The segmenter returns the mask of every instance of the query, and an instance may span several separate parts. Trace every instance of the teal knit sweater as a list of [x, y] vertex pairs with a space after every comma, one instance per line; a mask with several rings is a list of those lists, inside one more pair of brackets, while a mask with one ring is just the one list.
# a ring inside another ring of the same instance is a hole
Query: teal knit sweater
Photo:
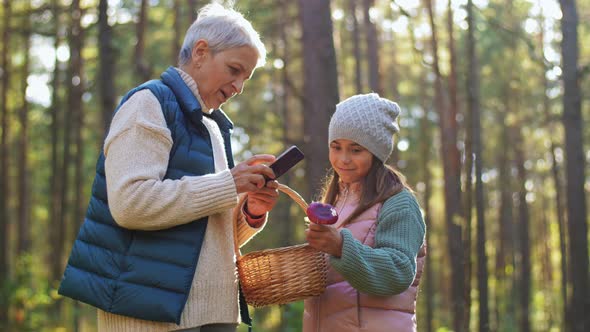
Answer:
[[407, 190], [403, 190], [385, 201], [378, 216], [378, 224], [375, 235], [375, 244], [374, 248], [364, 245], [354, 237], [348, 229], [342, 229], [343, 243], [342, 255], [339, 259], [331, 255], [330, 262], [332, 267], [338, 272], [356, 289], [367, 294], [379, 296], [389, 296], [401, 293], [411, 286], [416, 274], [416, 261], [418, 252], [424, 241], [426, 226], [418, 202], [412, 193]]

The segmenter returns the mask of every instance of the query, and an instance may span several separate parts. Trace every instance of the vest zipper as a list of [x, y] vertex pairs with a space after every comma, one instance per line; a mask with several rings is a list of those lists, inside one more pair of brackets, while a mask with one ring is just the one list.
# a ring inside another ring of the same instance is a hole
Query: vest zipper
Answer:
[[362, 327], [361, 320], [361, 313], [360, 298], [360, 294], [358, 290], [356, 290], [356, 295], [357, 299], [356, 303], [357, 307], [357, 316], [358, 328], [360, 328]]
[[322, 303], [323, 302], [321, 298], [322, 295], [319, 295], [317, 299], [317, 307], [316, 324], [317, 332], [321, 332], [320, 325], [321, 320], [320, 319], [320, 311]]
[[[342, 210], [345, 208], [347, 201], [349, 192], [349, 188], [347, 186], [343, 191], [343, 200], [340, 208], [338, 212], [338, 215], [341, 215]], [[341, 224], [339, 224], [341, 225], [337, 228], [340, 229], [344, 226]]]

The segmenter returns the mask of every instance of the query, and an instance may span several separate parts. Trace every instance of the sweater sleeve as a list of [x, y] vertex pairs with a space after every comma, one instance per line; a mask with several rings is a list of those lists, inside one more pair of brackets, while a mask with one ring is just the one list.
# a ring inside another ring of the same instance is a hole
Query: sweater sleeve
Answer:
[[[343, 276], [355, 289], [368, 294], [380, 296], [388, 296], [398, 294], [406, 290], [412, 283], [415, 277], [417, 255], [424, 239], [425, 233], [425, 224], [419, 207], [412, 194], [404, 191], [385, 202], [381, 210], [375, 236], [375, 244], [374, 248], [365, 245], [353, 237], [352, 233], [346, 229], [341, 230], [343, 240], [342, 258], [330, 257], [331, 266]], [[401, 194], [401, 197], [395, 197]]]
[[268, 212], [264, 214], [261, 218], [257, 219], [254, 225], [249, 222], [247, 217], [244, 212], [244, 206], [247, 200], [247, 194], [239, 194], [240, 197], [238, 205], [234, 211], [235, 218], [235, 222], [237, 222], [237, 229], [238, 247], [242, 247], [247, 243], [257, 234], [264, 228], [268, 220]]
[[168, 228], [187, 223], [234, 207], [237, 203], [237, 193], [231, 172], [227, 169], [217, 173], [200, 176], [186, 176], [177, 180], [163, 179], [168, 167], [169, 157], [173, 142], [157, 98], [148, 90], [143, 90], [136, 93], [120, 107], [113, 119], [109, 133], [104, 143], [105, 167], [109, 207], [114, 218], [120, 226], [131, 229], [146, 230], [155, 230]]

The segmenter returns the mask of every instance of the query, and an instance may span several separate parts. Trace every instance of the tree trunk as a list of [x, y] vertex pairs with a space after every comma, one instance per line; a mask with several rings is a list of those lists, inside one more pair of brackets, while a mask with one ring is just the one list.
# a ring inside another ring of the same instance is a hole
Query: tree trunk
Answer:
[[105, 137], [110, 125], [112, 115], [114, 111], [116, 98], [115, 93], [115, 89], [113, 84], [115, 61], [114, 52], [112, 44], [112, 29], [108, 22], [108, 0], [100, 0], [99, 5], [99, 17], [98, 21], [99, 33], [99, 65], [100, 67], [98, 81], [100, 96], [101, 111], [103, 123], [103, 130]]
[[382, 95], [383, 91], [382, 91], [379, 68], [380, 68], [379, 51], [379, 45], [376, 26], [375, 24], [371, 22], [369, 11], [374, 4], [374, 0], [363, 0], [364, 29], [366, 37], [366, 48], [368, 62], [369, 82], [369, 86], [370, 90], [379, 94]]
[[73, 0], [72, 5], [73, 14], [70, 41], [70, 58], [71, 74], [74, 79], [68, 95], [68, 107], [72, 114], [72, 119], [75, 126], [74, 141], [76, 151], [74, 165], [74, 185], [73, 189], [75, 193], [73, 207], [73, 216], [71, 228], [72, 232], [70, 232], [72, 241], [67, 242], [71, 243], [76, 236], [83, 217], [85, 201], [84, 196], [82, 171], [83, 173], [83, 157], [84, 153], [83, 148], [82, 130], [84, 125], [84, 117], [82, 97], [85, 90], [85, 80], [84, 76], [82, 52], [84, 39], [84, 31], [80, 22], [81, 15], [75, 14], [81, 12], [80, 7], [80, 0]]
[[[430, 159], [430, 153], [432, 137], [430, 135], [432, 130], [428, 116], [428, 110], [431, 108], [427, 105], [427, 101], [431, 100], [427, 93], [428, 89], [420, 89], [421, 108], [425, 111], [420, 121], [420, 131], [424, 134], [420, 135], [421, 173], [425, 186], [423, 200], [426, 228], [427, 226], [426, 239], [427, 245], [431, 239], [432, 227], [431, 208], [430, 201], [432, 194], [432, 173], [429, 166], [431, 162]], [[424, 273], [422, 279], [424, 282], [424, 301], [426, 301], [426, 311], [425, 313], [426, 327], [424, 331], [429, 332], [434, 331], [434, 299], [435, 290], [433, 282], [434, 278], [431, 256], [427, 254], [425, 260]], [[414, 63], [421, 63], [424, 57], [419, 53], [414, 33], [413, 23], [410, 21], [408, 25], [408, 33], [410, 37], [413, 53]], [[420, 86], [427, 87], [426, 77], [426, 73], [420, 72]]]
[[[432, 189], [431, 172], [429, 168], [430, 162], [429, 154], [430, 140], [425, 137], [422, 140], [421, 147], [423, 159], [421, 162], [422, 164], [422, 169], [423, 179], [425, 186], [423, 201], [425, 216], [425, 221], [427, 229], [426, 236], [426, 244], [428, 244], [431, 238], [430, 233], [432, 221], [430, 201], [432, 194]], [[430, 255], [427, 254], [425, 264], [425, 274], [423, 278], [425, 281], [425, 292], [426, 310], [425, 314], [426, 320], [426, 332], [430, 332], [434, 331], [433, 322], [434, 324], [434, 303], [433, 299], [435, 292], [433, 283], [434, 275], [432, 267]], [[426, 133], [430, 131], [429, 121], [427, 116], [426, 113], [420, 121], [420, 124], [422, 132]]]
[[304, 139], [306, 155], [306, 177], [311, 191], [319, 186], [325, 175], [325, 170], [329, 168], [328, 155], [328, 124], [331, 117], [339, 100], [337, 73], [335, 51], [332, 36], [332, 21], [329, 1], [321, 0], [299, 0], [300, 19], [303, 32], [302, 41], [304, 72]]
[[528, 206], [526, 200], [527, 191], [525, 187], [525, 183], [527, 177], [524, 165], [525, 160], [524, 155], [526, 150], [525, 149], [520, 127], [512, 127], [512, 142], [513, 142], [516, 167], [518, 175], [518, 204], [519, 220], [518, 235], [520, 264], [519, 283], [519, 331], [524, 332], [528, 332], [531, 330], [530, 323], [531, 265], [529, 235], [529, 215]]
[[[282, 125], [282, 141], [285, 148], [295, 144], [292, 133], [296, 131], [293, 127], [296, 122], [292, 119], [294, 111], [289, 106], [290, 94], [288, 69], [290, 65], [290, 42], [287, 31], [287, 22], [289, 22], [289, 12], [291, 8], [289, 0], [283, 0], [280, 2], [279, 15], [280, 19], [278, 23], [279, 44], [283, 46], [281, 51], [276, 50], [275, 54], [280, 54], [283, 64], [281, 71], [275, 71], [277, 76], [275, 80], [282, 83], [278, 87], [277, 95], [280, 97], [276, 99]], [[289, 199], [283, 199], [278, 202], [275, 215], [277, 220], [294, 221], [291, 211], [292, 211], [293, 201]], [[291, 245], [295, 244], [295, 238], [297, 223], [291, 222], [287, 222], [282, 225], [280, 236], [282, 245]], [[288, 331], [291, 320], [294, 314], [294, 309], [292, 304], [282, 305], [280, 331]], [[291, 172], [284, 174], [281, 181], [291, 187], [293, 186], [292, 180], [293, 176]]]
[[[479, 68], [478, 59], [475, 47], [475, 28], [473, 20], [473, 5], [471, 0], [468, 0], [467, 4], [468, 36], [467, 46], [468, 50], [468, 61], [467, 96], [469, 111], [471, 114], [471, 125], [473, 144], [473, 153], [475, 161], [475, 199], [477, 223], [477, 273], [479, 305], [479, 331], [484, 332], [490, 330], [489, 323], [488, 294], [488, 284], [487, 255], [485, 249], [486, 244], [484, 212], [484, 197], [482, 177], [483, 151], [481, 136], [480, 95]], [[453, 99], [455, 99], [451, 93], [451, 107], [453, 107]], [[449, 12], [451, 16], [448, 20], [453, 20], [450, 7]], [[469, 326], [464, 326], [467, 331]]]
[[[497, 122], [501, 127], [501, 135], [497, 158], [498, 162], [498, 185], [500, 192], [499, 222], [498, 241], [499, 245], [496, 254], [495, 274], [496, 278], [495, 296], [496, 300], [495, 309], [495, 328], [500, 331], [509, 329], [509, 327], [504, 327], [503, 322], [513, 322], [514, 309], [512, 306], [513, 301], [510, 296], [513, 292], [511, 279], [507, 279], [506, 271], [509, 266], [511, 270], [514, 270], [514, 253], [513, 244], [514, 240], [513, 217], [513, 210], [512, 187], [510, 169], [510, 149], [506, 148], [511, 144], [509, 129], [505, 121], [507, 112], [498, 112], [497, 117]], [[506, 102], [505, 109], [509, 109], [508, 103], [509, 97], [506, 91], [503, 98]]]
[[[473, 166], [474, 160], [473, 147], [474, 135], [479, 135], [479, 132], [470, 129], [473, 122], [473, 115], [471, 111], [466, 111], [464, 119], [465, 127], [465, 180], [465, 194], [464, 203], [465, 205], [463, 210], [465, 215], [464, 224], [465, 233], [463, 239], [465, 254], [464, 260], [465, 270], [464, 296], [465, 302], [465, 309], [464, 326], [465, 330], [469, 330], [471, 315], [471, 308], [472, 252], [472, 228]], [[450, 69], [448, 81], [449, 89], [449, 101], [450, 113], [457, 115], [460, 111], [457, 86], [457, 58], [454, 34], [454, 23], [453, 21], [454, 13], [452, 9], [452, 0], [447, 0], [447, 29], [449, 37], [448, 48], [449, 46], [449, 69]], [[477, 59], [474, 59], [473, 66], [477, 66]], [[475, 92], [479, 100], [479, 91], [475, 91]], [[471, 98], [472, 91], [467, 92]], [[473, 76], [471, 80], [477, 79]], [[475, 44], [471, 46], [475, 49]], [[467, 87], [471, 87], [468, 82]]]
[[[82, 131], [84, 124], [84, 118], [82, 97], [85, 90], [85, 81], [83, 67], [83, 59], [82, 54], [84, 35], [84, 31], [81, 25], [81, 16], [80, 0], [73, 0], [71, 5], [72, 11], [72, 18], [69, 38], [70, 58], [70, 76], [72, 78], [68, 96], [68, 106], [74, 126], [73, 143], [75, 147], [73, 188], [74, 196], [71, 208], [72, 214], [69, 236], [66, 237], [68, 243], [73, 243], [83, 219], [85, 205], [86, 203], [84, 191], [83, 176], [83, 164], [84, 146], [82, 136]], [[80, 302], [75, 302], [72, 310], [73, 320], [72, 318], [73, 331], [80, 331]]]
[[[52, 282], [60, 279], [63, 271], [61, 269], [61, 252], [63, 244], [63, 236], [65, 228], [65, 224], [61, 212], [62, 183], [57, 176], [49, 176], [49, 187], [52, 191], [49, 201], [49, 211], [50, 218], [49, 223], [54, 226], [49, 228], [49, 244], [51, 249], [48, 254], [48, 260], [50, 267], [50, 277]], [[50, 110], [51, 116], [51, 123], [50, 127], [51, 135], [51, 174], [59, 174], [62, 167], [59, 150], [60, 130], [62, 123], [60, 113], [61, 106], [59, 98], [61, 64], [56, 56], [53, 71], [53, 78], [51, 84], [52, 89]], [[60, 15], [59, 0], [53, 0], [52, 5], [52, 10], [55, 22], [54, 30], [55, 34], [54, 48], [58, 49], [61, 39], [59, 34], [60, 26]]]
[[174, 33], [172, 41], [171, 50], [172, 53], [171, 58], [174, 64], [178, 63], [179, 52], [181, 47], [181, 39], [183, 34], [182, 29], [182, 10], [180, 0], [174, 0], [173, 5], [174, 10], [173, 27]]
[[360, 47], [360, 28], [358, 22], [356, 11], [356, 0], [349, 0], [349, 9], [352, 22], [352, 38], [354, 61], [354, 74], [355, 90], [357, 94], [363, 93], [362, 78], [362, 61]]
[[190, 12], [189, 20], [190, 18], [189, 26], [196, 20], [198, 12], [197, 11], [198, 0], [188, 0], [189, 14]]
[[[533, 254], [535, 257], [539, 257], [542, 265], [542, 276], [541, 281], [543, 285], [554, 285], [554, 273], [551, 253], [554, 251], [552, 246], [550, 224], [550, 217], [551, 213], [549, 209], [536, 210], [541, 214], [540, 218], [541, 223], [540, 227], [533, 228], [538, 232], [537, 236], [531, 235], [533, 238], [533, 243], [537, 245], [537, 252]], [[550, 296], [544, 309], [546, 313], [547, 317], [546, 321], [548, 326], [554, 326], [555, 318], [561, 315], [557, 309], [559, 300], [558, 296]], [[550, 198], [546, 195], [541, 195], [540, 199], [542, 203], [542, 206], [548, 207], [550, 206], [549, 202]], [[533, 220], [535, 220], [536, 216], [533, 216]]]
[[[28, 170], [28, 162], [27, 158], [28, 150], [28, 133], [29, 129], [28, 122], [28, 115], [29, 107], [26, 96], [27, 85], [27, 79], [29, 75], [30, 53], [30, 45], [31, 27], [29, 14], [24, 15], [23, 32], [24, 58], [22, 70], [22, 103], [21, 110], [19, 115], [20, 131], [18, 146], [18, 164], [17, 162], [18, 175], [17, 179], [18, 183], [18, 218], [18, 229], [17, 254], [21, 255], [29, 251], [31, 247], [31, 238], [30, 211], [31, 209], [29, 184], [30, 174]], [[29, 5], [27, 9], [31, 10]]]
[[432, 0], [424, 0], [428, 12], [432, 35], [431, 41], [433, 64], [433, 69], [435, 76], [435, 105], [439, 114], [439, 124], [441, 135], [441, 153], [445, 183], [445, 216], [448, 232], [448, 247], [451, 264], [451, 296], [454, 331], [465, 331], [465, 282], [465, 257], [463, 245], [461, 203], [460, 174], [460, 161], [457, 146], [457, 127], [455, 110], [449, 109], [442, 83], [443, 79], [439, 68], [437, 30], [434, 20]]
[[[561, 259], [560, 260], [561, 284], [561, 293], [563, 305], [563, 320], [562, 328], [566, 331], [570, 330], [568, 300], [568, 281], [566, 238], [566, 224], [564, 216], [564, 210], [562, 198], [562, 183], [558, 161], [556, 157], [556, 142], [550, 137], [551, 145], [550, 149], [551, 159], [551, 174], [554, 185], [556, 214], [559, 233], [559, 242]], [[550, 111], [551, 107], [548, 95], [544, 92], [543, 97], [543, 110], [545, 117], [546, 125], [552, 133], [555, 126], [552, 119]], [[540, 64], [542, 67], [541, 79], [543, 83], [543, 91], [549, 90], [549, 84], [546, 73], [549, 69], [543, 51], [541, 51], [540, 58]], [[540, 50], [544, 50], [545, 46], [544, 39], [544, 35], [545, 27], [544, 23], [545, 17], [542, 11], [538, 21], [541, 28], [539, 38]]]
[[473, 123], [471, 111], [467, 110], [465, 112], [464, 123], [466, 124], [465, 133], [465, 149], [464, 153], [465, 157], [464, 166], [465, 179], [464, 192], [464, 209], [465, 218], [464, 222], [465, 226], [465, 232], [463, 245], [466, 254], [465, 261], [465, 282], [464, 286], [465, 312], [464, 328], [468, 331], [471, 319], [470, 310], [471, 310], [472, 272], [473, 268], [472, 259], [472, 220], [473, 198], [474, 163], [473, 142], [473, 132], [468, 124]]
[[568, 293], [568, 280], [569, 276], [567, 260], [568, 261], [566, 233], [566, 222], [564, 216], [564, 210], [562, 196], [562, 182], [560, 174], [559, 167], [556, 155], [556, 145], [552, 141], [550, 150], [552, 165], [552, 177], [555, 188], [555, 198], [556, 210], [559, 234], [560, 253], [561, 259], [560, 263], [561, 279], [561, 293], [563, 304], [563, 318], [564, 325], [562, 326], [564, 330], [568, 331], [571, 326]]
[[[422, 166], [422, 176], [425, 186], [423, 201], [424, 205], [425, 221], [427, 229], [426, 236], [426, 243], [429, 244], [432, 224], [430, 199], [432, 195], [432, 173], [429, 166], [431, 163], [430, 156], [431, 138], [429, 133], [432, 131], [426, 111], [420, 121], [420, 129], [423, 134], [421, 137], [421, 152], [422, 158], [421, 162]], [[431, 261], [431, 256], [427, 254], [425, 264], [425, 274], [423, 277], [425, 281], [425, 287], [426, 315], [426, 332], [430, 332], [434, 331], [434, 303], [433, 299], [435, 292], [433, 283], [434, 277]], [[423, 101], [428, 100], [426, 93], [422, 89]], [[421, 75], [422, 84], [426, 85], [425, 75]], [[429, 109], [423, 103], [423, 111]]]
[[569, 236], [569, 251], [573, 285], [570, 306], [571, 313], [572, 331], [578, 332], [590, 330], [590, 298], [589, 277], [588, 234], [586, 196], [584, 188], [585, 180], [585, 159], [583, 147], [583, 121], [581, 111], [580, 75], [578, 69], [578, 58], [579, 54], [577, 29], [578, 21], [576, 0], [560, 0], [562, 15], [561, 27], [562, 33], [562, 65], [564, 93], [563, 100], [563, 121], [565, 136], [565, 150], [568, 224]]
[[[75, 215], [75, 211], [72, 207], [70, 180], [70, 173], [72, 158], [72, 146], [73, 125], [72, 121], [76, 115], [75, 110], [71, 109], [70, 98], [72, 98], [68, 95], [67, 105], [64, 109], [62, 121], [63, 125], [63, 135], [62, 150], [63, 148], [62, 162], [58, 177], [61, 179], [60, 205], [58, 220], [59, 221], [55, 244], [55, 256], [57, 260], [54, 263], [54, 271], [59, 279], [63, 273], [64, 244], [65, 240], [69, 238], [68, 233], [68, 226], [73, 224], [71, 221]], [[81, 78], [76, 76], [74, 63], [77, 55], [74, 48], [73, 39], [77, 38], [78, 32], [75, 27], [75, 15], [80, 15], [79, 4], [79, 0], [76, 0], [71, 3], [72, 12], [70, 24], [68, 31], [68, 45], [70, 48], [70, 61], [68, 65], [66, 83], [66, 88], [69, 94], [81, 83]]]
[[[11, 0], [3, 0], [3, 22], [2, 43], [1, 68], [2, 86], [0, 92], [0, 112], [1, 120], [0, 155], [0, 179], [4, 179], [0, 183], [0, 285], [6, 285], [9, 277], [8, 255], [9, 242], [10, 242], [8, 222], [9, 218], [8, 207], [9, 187], [7, 179], [9, 179], [8, 173], [8, 132], [9, 128], [8, 123], [8, 104], [7, 99], [10, 82], [10, 39], [11, 33], [10, 29], [11, 7]], [[0, 316], [1, 328], [8, 320], [8, 303], [6, 297], [3, 293], [0, 297]]]
[[145, 37], [147, 24], [148, 10], [148, 0], [141, 0], [141, 5], [138, 20], [136, 27], [136, 34], [137, 42], [136, 40], [135, 50], [133, 62], [135, 63], [136, 74], [140, 81], [143, 82], [148, 81], [151, 77], [151, 68], [148, 62], [145, 58]]
[[[61, 209], [62, 205], [61, 201], [63, 189], [62, 182], [57, 176], [50, 176], [49, 187], [52, 191], [49, 203], [50, 219], [50, 223], [49, 238], [49, 242], [52, 248], [48, 255], [48, 260], [50, 267], [50, 275], [51, 281], [58, 281], [61, 277], [61, 248], [63, 241], [61, 237], [64, 227]], [[61, 108], [59, 91], [60, 89], [60, 77], [61, 69], [60, 62], [56, 56], [54, 64], [54, 71], [52, 81], [52, 102], [50, 107], [51, 119], [50, 129], [51, 135], [51, 166], [52, 174], [61, 174], [62, 166], [60, 160], [59, 147], [61, 122], [60, 111]], [[61, 39], [59, 35], [60, 23], [60, 15], [59, 0], [53, 0], [52, 5], [52, 10], [55, 22], [54, 31], [55, 36], [54, 45], [55, 50], [59, 47]]]

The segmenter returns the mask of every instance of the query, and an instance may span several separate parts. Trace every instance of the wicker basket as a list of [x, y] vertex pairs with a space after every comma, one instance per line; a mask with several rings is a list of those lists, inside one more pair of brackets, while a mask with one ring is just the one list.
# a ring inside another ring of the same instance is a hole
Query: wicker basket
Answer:
[[[249, 305], [256, 307], [277, 304], [285, 304], [321, 294], [326, 287], [327, 265], [325, 254], [304, 244], [252, 252], [242, 256], [238, 248], [236, 231], [234, 237], [239, 279], [246, 300]], [[307, 204], [299, 194], [290, 188], [281, 184], [278, 189], [290, 197], [302, 208], [306, 210]]]

